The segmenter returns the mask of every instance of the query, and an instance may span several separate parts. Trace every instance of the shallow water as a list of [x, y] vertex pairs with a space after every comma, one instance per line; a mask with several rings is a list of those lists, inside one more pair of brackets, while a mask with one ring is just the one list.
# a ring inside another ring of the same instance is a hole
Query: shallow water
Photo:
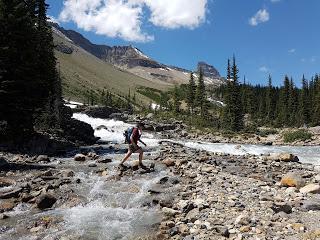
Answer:
[[[198, 142], [192, 141], [167, 140], [178, 142], [186, 146], [191, 148], [200, 149], [212, 152], [232, 154], [235, 155], [243, 155], [250, 154], [257, 155], [273, 153], [281, 153], [286, 152], [291, 153], [299, 157], [300, 161], [304, 163], [309, 163], [317, 165], [320, 165], [320, 146], [276, 146], [254, 145], [244, 144], [238, 149], [239, 144], [223, 143]], [[90, 124], [95, 128], [100, 125], [107, 126], [108, 130], [103, 130], [95, 131], [96, 136], [100, 136], [102, 140], [108, 140], [113, 139], [117, 142], [123, 142], [124, 138], [123, 133], [125, 129], [132, 125], [119, 121], [99, 119], [91, 118], [86, 115], [82, 114], [75, 114], [74, 117], [79, 120], [86, 122]], [[154, 138], [153, 134], [148, 134], [144, 133], [143, 138], [147, 144], [154, 147], [158, 145], [160, 139]]]
[[[57, 169], [65, 168], [73, 170], [76, 174], [74, 179], [80, 179], [82, 183], [67, 185], [84, 201], [71, 208], [60, 208], [43, 212], [33, 210], [29, 204], [19, 204], [13, 211], [8, 213], [11, 217], [5, 222], [7, 226], [15, 226], [11, 229], [3, 229], [0, 225], [0, 240], [49, 239], [92, 239], [99, 240], [132, 239], [152, 233], [152, 228], [162, 220], [157, 208], [150, 207], [150, 197], [148, 190], [162, 177], [167, 174], [160, 166], [156, 166], [156, 172], [141, 175], [137, 174], [130, 177], [124, 176], [118, 181], [106, 180], [106, 178], [95, 173], [93, 169], [87, 167], [88, 162], [82, 163], [75, 162], [70, 158], [60, 158], [55, 162]], [[320, 147], [272, 146], [247, 145], [231, 144], [173, 140], [169, 141], [179, 142], [190, 148], [201, 149], [213, 152], [220, 152], [238, 155], [253, 154], [257, 155], [271, 153], [289, 152], [298, 156], [302, 162], [320, 164]], [[83, 114], [74, 114], [74, 118], [91, 124], [94, 129], [101, 125], [106, 126], [100, 130], [95, 130], [95, 135], [114, 144], [120, 144], [124, 142], [123, 131], [132, 125], [120, 121], [96, 119]], [[25, 226], [42, 217], [49, 216], [60, 220], [56, 226], [35, 233], [25, 230]], [[157, 147], [161, 139], [157, 136], [149, 133], [143, 133], [143, 139], [148, 145], [146, 152], [150, 155], [146, 157], [146, 163], [152, 163], [148, 159], [157, 154]], [[115, 153], [102, 149], [100, 155], [114, 160], [113, 162], [101, 166], [108, 167], [108, 176], [117, 175], [116, 167], [124, 152]], [[137, 155], [132, 157], [136, 159]]]

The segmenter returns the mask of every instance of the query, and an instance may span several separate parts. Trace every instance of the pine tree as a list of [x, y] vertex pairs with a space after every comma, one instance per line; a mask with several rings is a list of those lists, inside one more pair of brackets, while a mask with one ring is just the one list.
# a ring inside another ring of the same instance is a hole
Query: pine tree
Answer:
[[36, 64], [37, 60], [35, 55], [36, 43], [36, 32], [34, 10], [23, 1], [15, 0], [2, 0], [0, 3], [0, 120], [1, 124], [0, 135], [1, 140], [10, 139], [26, 136], [33, 132], [33, 114], [37, 99], [34, 96], [37, 84], [36, 83], [37, 75], [36, 71], [40, 71]]
[[198, 84], [196, 90], [196, 105], [200, 110], [200, 114], [204, 119], [206, 112], [206, 93], [204, 81], [203, 76], [203, 72], [202, 68], [199, 69], [199, 73]]
[[173, 110], [175, 114], [178, 114], [180, 111], [180, 103], [181, 105], [178, 94], [178, 89], [176, 85], [175, 85], [174, 89], [173, 98]]
[[315, 84], [314, 97], [313, 110], [312, 121], [313, 125], [317, 126], [320, 125], [320, 78], [318, 74], [316, 74], [314, 78], [314, 86]]
[[304, 75], [303, 74], [302, 83], [302, 87], [300, 97], [300, 115], [302, 118], [302, 124], [308, 124], [310, 121], [310, 106], [311, 102], [310, 101], [309, 88], [307, 80], [306, 80]]
[[195, 100], [196, 91], [196, 87], [194, 79], [193, 72], [190, 74], [190, 78], [188, 87], [188, 91], [187, 100], [188, 108], [191, 114], [193, 114], [194, 110]]
[[270, 125], [271, 124], [274, 118], [275, 109], [275, 105], [273, 93], [272, 78], [270, 74], [268, 80], [268, 85], [266, 97], [266, 103], [267, 121]]

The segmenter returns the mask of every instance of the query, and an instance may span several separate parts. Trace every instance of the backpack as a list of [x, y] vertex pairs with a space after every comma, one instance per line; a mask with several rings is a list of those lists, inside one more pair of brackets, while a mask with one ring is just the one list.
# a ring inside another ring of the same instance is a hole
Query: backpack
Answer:
[[125, 144], [130, 144], [131, 142], [131, 140], [130, 140], [134, 127], [130, 127], [126, 130], [125, 130], [123, 134], [125, 138]]

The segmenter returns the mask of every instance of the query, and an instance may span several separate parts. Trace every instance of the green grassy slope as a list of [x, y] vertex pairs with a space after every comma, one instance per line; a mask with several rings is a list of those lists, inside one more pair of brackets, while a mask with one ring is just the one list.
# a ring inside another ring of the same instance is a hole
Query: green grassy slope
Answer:
[[[160, 81], [151, 81], [134, 75], [125, 71], [118, 69], [111, 65], [99, 59], [80, 48], [77, 47], [60, 36], [54, 33], [54, 38], [55, 44], [62, 43], [74, 49], [73, 54], [67, 54], [57, 51], [55, 51], [61, 75], [63, 88], [63, 93], [64, 97], [83, 102], [87, 99], [88, 92], [92, 90], [96, 92], [102, 91], [103, 89], [108, 90], [116, 94], [127, 95], [130, 88], [131, 94], [136, 91], [137, 87], [142, 86], [162, 90], [166, 90], [173, 86], [170, 84], [164, 83]], [[137, 98], [147, 104], [150, 100], [137, 92]]]

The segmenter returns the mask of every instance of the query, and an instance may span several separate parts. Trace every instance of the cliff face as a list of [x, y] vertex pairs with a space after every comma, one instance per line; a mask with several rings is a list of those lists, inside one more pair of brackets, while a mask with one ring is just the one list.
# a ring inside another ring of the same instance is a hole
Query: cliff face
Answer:
[[199, 62], [198, 65], [198, 69], [200, 69], [201, 68], [205, 77], [208, 77], [214, 79], [219, 78], [221, 77], [219, 73], [213, 66], [208, 64], [204, 62]]

